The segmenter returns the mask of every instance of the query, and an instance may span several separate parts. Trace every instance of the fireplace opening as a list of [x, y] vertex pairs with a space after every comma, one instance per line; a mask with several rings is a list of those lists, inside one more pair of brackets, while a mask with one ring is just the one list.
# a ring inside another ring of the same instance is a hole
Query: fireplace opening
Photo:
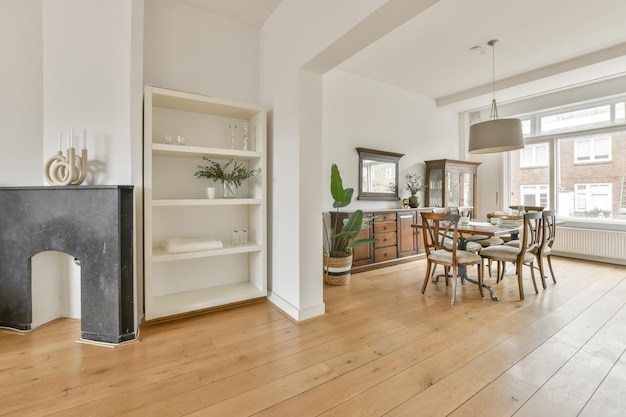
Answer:
[[32, 325], [32, 329], [60, 318], [81, 319], [81, 272], [80, 261], [64, 252], [54, 251], [43, 251], [31, 257], [31, 267]]

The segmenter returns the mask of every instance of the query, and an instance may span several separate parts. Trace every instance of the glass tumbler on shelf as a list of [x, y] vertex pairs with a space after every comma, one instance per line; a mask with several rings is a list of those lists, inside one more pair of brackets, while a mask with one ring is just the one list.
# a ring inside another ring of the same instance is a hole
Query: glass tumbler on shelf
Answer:
[[244, 245], [248, 243], [248, 234], [247, 229], [241, 229], [239, 233], [240, 234], [239, 239], [239, 243], [242, 245]]
[[178, 135], [176, 140], [176, 144], [179, 145], [184, 145], [186, 144], [186, 140], [185, 136], [179, 135]]
[[243, 149], [244, 151], [248, 151], [249, 149], [249, 126], [247, 122], [245, 122], [242, 124], [243, 130]]
[[237, 229], [233, 229], [231, 233], [231, 244], [234, 246], [236, 246], [240, 244], [240, 239], [239, 232]]
[[237, 125], [235, 124], [230, 124], [229, 127], [231, 131], [231, 149], [235, 149], [235, 131], [237, 127]]

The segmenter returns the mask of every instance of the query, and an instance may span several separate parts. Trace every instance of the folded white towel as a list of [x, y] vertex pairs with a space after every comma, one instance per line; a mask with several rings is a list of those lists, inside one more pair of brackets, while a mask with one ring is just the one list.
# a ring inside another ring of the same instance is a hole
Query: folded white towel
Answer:
[[220, 249], [223, 248], [222, 242], [209, 237], [205, 237], [201, 238], [170, 238], [165, 240], [164, 245], [165, 251], [169, 253], [179, 253], [201, 251]]

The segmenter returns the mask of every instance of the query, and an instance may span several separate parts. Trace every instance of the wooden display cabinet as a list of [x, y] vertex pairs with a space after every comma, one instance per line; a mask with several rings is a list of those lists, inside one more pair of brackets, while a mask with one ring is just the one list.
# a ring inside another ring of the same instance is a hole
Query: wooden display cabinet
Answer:
[[449, 207], [470, 206], [474, 207], [474, 213], [477, 213], [477, 170], [480, 163], [474, 162], [445, 159], [437, 160], [425, 161], [426, 167], [426, 183], [428, 187], [425, 193], [426, 199], [425, 205], [431, 207]]

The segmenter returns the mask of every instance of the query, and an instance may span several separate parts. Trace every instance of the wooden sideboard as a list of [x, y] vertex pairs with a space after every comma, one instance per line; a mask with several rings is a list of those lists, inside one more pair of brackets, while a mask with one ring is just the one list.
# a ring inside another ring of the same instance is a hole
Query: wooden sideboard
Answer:
[[[423, 238], [419, 229], [412, 228], [411, 224], [421, 224], [420, 212], [433, 210], [429, 208], [412, 208], [410, 209], [396, 209], [364, 210], [364, 216], [374, 218], [368, 223], [368, 227], [363, 229], [355, 239], [373, 237], [379, 240], [372, 244], [359, 246], [353, 249], [353, 257], [352, 272], [355, 273], [384, 267], [424, 258]], [[337, 230], [341, 229], [342, 222], [353, 212], [331, 212], [331, 224], [335, 224], [335, 216], [339, 216], [337, 223]]]

